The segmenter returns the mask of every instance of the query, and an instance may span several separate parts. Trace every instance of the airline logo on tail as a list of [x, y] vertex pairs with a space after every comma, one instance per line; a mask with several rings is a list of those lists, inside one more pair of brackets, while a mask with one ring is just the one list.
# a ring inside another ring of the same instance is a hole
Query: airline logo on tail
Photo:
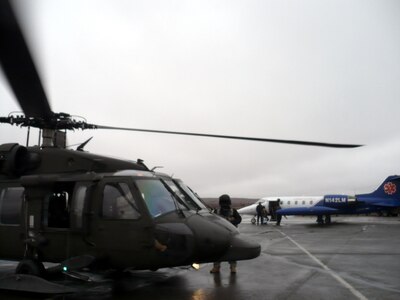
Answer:
[[384, 191], [386, 194], [391, 195], [395, 193], [396, 193], [397, 189], [396, 184], [395, 184], [391, 182], [387, 182], [384, 186]]

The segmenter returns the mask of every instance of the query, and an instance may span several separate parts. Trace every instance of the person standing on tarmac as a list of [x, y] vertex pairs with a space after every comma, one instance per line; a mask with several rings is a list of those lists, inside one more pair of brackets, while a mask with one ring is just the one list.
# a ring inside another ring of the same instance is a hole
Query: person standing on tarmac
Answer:
[[263, 221], [263, 207], [260, 201], [256, 207], [257, 221], [257, 225], [259, 225], [260, 221], [261, 218], [261, 224], [262, 226], [264, 222]]
[[[219, 205], [220, 207], [214, 212], [224, 218], [234, 225], [236, 227], [240, 224], [242, 219], [240, 215], [235, 208], [231, 208], [231, 200], [229, 195], [225, 194], [219, 197]], [[219, 262], [214, 262], [213, 268], [210, 271], [210, 273], [216, 274], [220, 273], [220, 267], [221, 263]], [[236, 273], [236, 269], [237, 263], [236, 261], [229, 261], [230, 266], [230, 270], [232, 274]]]
[[282, 217], [282, 215], [277, 213], [276, 212], [277, 210], [281, 209], [280, 203], [280, 199], [278, 197], [277, 201], [276, 210], [275, 209], [276, 218], [276, 226], [280, 226], [281, 221]]
[[264, 220], [266, 225], [267, 225], [269, 220], [268, 215], [267, 208], [266, 210], [265, 206], [262, 206], [262, 210], [263, 222]]

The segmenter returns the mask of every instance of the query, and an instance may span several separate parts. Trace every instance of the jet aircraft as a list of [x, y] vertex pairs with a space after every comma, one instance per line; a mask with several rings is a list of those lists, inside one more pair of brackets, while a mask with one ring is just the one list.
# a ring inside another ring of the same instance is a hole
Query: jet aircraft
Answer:
[[[276, 211], [277, 214], [286, 216], [295, 215], [316, 215], [318, 224], [329, 224], [331, 221], [331, 215], [352, 214], [359, 214], [378, 213], [398, 211], [400, 208], [400, 176], [394, 175], [386, 178], [382, 184], [372, 193], [353, 195], [329, 194], [322, 196], [308, 196], [280, 197], [266, 197], [262, 198], [254, 204], [237, 210], [242, 214], [256, 215], [256, 205], [261, 202], [265, 207], [269, 214], [279, 198], [281, 208]], [[251, 222], [255, 223], [254, 217]]]
[[255, 216], [250, 220], [254, 225], [256, 222], [256, 208], [259, 203], [265, 207], [268, 214], [273, 215], [278, 203], [278, 198], [280, 201], [279, 203], [281, 208], [297, 207], [297, 208], [310, 206], [314, 204], [323, 199], [323, 196], [271, 196], [267, 197], [264, 197], [260, 199], [253, 204], [241, 208], [237, 211], [242, 215], [250, 215]]

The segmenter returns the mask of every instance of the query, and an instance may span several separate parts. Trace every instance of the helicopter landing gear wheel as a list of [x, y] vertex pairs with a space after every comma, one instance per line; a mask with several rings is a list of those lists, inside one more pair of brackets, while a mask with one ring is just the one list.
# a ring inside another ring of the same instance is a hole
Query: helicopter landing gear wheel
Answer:
[[251, 220], [251, 223], [254, 225], [256, 223], [256, 219], [254, 216]]
[[25, 259], [21, 261], [20, 261], [16, 269], [16, 274], [25, 274], [32, 275], [40, 277], [43, 277], [45, 274], [45, 269], [42, 263], [36, 260], [29, 259]]

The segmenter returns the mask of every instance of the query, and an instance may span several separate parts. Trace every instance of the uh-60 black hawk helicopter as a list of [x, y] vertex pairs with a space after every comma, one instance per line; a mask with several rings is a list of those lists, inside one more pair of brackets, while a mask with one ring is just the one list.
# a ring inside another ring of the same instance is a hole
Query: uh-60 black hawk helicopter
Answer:
[[[168, 131], [104, 126], [77, 121], [65, 113], [54, 113], [51, 109], [33, 61], [11, 5], [8, 1], [0, 0], [0, 60], [3, 71], [24, 114], [1, 117], [0, 122], [26, 127], [39, 128], [43, 137], [41, 146], [26, 147], [16, 143], [0, 144], [0, 259], [19, 261], [16, 271], [18, 278], [34, 279], [32, 275], [44, 277], [56, 269], [70, 275], [79, 268], [156, 270], [160, 268], [190, 265], [194, 263], [251, 259], [260, 255], [260, 245], [245, 239], [229, 222], [210, 212], [182, 182], [156, 173], [148, 169], [142, 161], [132, 162], [97, 155], [78, 150], [65, 149], [65, 134], [67, 130], [82, 129], [115, 129], [258, 141], [329, 147], [352, 148], [360, 145], [336, 144], [289, 140], [281, 140]], [[45, 269], [43, 262], [58, 263], [58, 266]]]

